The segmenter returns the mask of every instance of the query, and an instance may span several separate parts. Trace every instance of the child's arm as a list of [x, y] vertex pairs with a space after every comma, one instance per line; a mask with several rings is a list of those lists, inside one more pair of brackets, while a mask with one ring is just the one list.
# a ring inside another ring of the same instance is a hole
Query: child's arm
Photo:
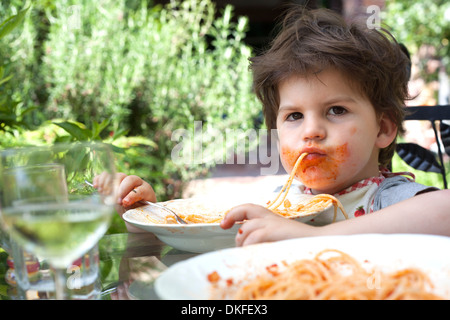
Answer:
[[236, 235], [236, 245], [244, 245], [261, 242], [282, 240], [292, 238], [311, 236], [332, 235], [344, 235], [364, 233], [419, 233], [443, 235], [450, 236], [450, 190], [440, 190], [419, 195], [393, 205], [371, 214], [335, 223], [320, 227], [316, 227], [293, 221], [277, 216], [261, 206], [251, 205], [244, 205], [235, 208], [228, 213], [221, 225], [225, 228], [229, 228], [237, 221], [247, 220]]
[[418, 195], [414, 197], [392, 205], [374, 213], [345, 221], [329, 225], [322, 227], [326, 234], [343, 234], [366, 233], [415, 233], [432, 234], [450, 236], [450, 190], [439, 190]]

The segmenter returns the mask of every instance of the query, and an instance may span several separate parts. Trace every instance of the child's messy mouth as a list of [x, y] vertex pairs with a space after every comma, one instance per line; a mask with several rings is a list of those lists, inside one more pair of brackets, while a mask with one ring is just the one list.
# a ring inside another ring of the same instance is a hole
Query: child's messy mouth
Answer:
[[308, 154], [304, 159], [303, 161], [306, 162], [314, 161], [312, 162], [320, 161], [320, 159], [325, 159], [326, 155], [325, 154], [313, 153], [308, 153]]
[[303, 183], [307, 184], [320, 181], [330, 181], [328, 182], [335, 181], [340, 172], [339, 168], [341, 163], [342, 164], [348, 156], [347, 144], [335, 147], [321, 148], [314, 146], [308, 146], [295, 150], [287, 148], [283, 148], [283, 152], [282, 156], [284, 157], [285, 163], [292, 167], [295, 162], [302, 153], [308, 153], [308, 155], [304, 158], [297, 171], [296, 177], [300, 179]]

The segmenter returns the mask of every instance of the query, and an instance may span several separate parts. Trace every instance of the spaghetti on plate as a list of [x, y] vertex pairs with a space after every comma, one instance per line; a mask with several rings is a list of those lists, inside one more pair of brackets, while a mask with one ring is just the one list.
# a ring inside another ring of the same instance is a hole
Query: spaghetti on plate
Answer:
[[425, 273], [417, 269], [407, 268], [388, 273], [375, 270], [369, 272], [357, 261], [349, 255], [338, 250], [328, 249], [320, 252], [312, 259], [299, 260], [288, 264], [284, 262], [267, 266], [264, 273], [254, 277], [250, 275], [245, 279], [222, 279], [217, 272], [210, 273], [207, 278], [212, 287], [212, 294], [211, 298], [216, 299], [226, 298], [244, 300], [274, 299], [293, 300], [406, 300], [445, 299], [432, 293], [433, 285]]

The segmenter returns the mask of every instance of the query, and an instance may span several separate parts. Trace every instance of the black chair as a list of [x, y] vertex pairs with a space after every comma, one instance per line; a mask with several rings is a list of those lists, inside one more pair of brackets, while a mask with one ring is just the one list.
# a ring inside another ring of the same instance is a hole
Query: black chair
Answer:
[[[430, 121], [435, 135], [438, 149], [437, 159], [434, 153], [414, 143], [399, 143], [396, 150], [398, 155], [409, 165], [415, 169], [427, 172], [433, 172], [440, 173], [442, 176], [445, 190], [449, 187], [447, 185], [446, 172], [443, 157], [443, 152], [450, 156], [450, 126], [442, 122], [442, 120], [450, 120], [450, 105], [438, 105], [434, 106], [425, 106], [407, 107], [408, 113], [404, 121], [413, 120], [425, 120]], [[436, 124], [439, 120], [439, 133]], [[441, 149], [443, 145], [444, 150]]]

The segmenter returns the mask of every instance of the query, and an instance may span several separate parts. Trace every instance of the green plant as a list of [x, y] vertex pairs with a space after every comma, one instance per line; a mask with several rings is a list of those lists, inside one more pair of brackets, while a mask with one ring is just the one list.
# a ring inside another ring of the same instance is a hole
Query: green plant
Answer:
[[[232, 21], [232, 7], [228, 6], [217, 19], [214, 4], [208, 0], [189, 0], [184, 1], [173, 1], [165, 7], [151, 7], [145, 2], [135, 10], [127, 10], [123, 1], [105, 1], [101, 2], [79, 1], [81, 23], [79, 29], [66, 31], [71, 15], [66, 8], [76, 2], [64, 1], [57, 4], [46, 47], [43, 70], [49, 85], [49, 110], [55, 110], [55, 115], [74, 118], [86, 123], [110, 117], [114, 128], [129, 128], [131, 133], [145, 136], [158, 146], [141, 156], [149, 159], [147, 177], [157, 172], [158, 181], [151, 180], [156, 183], [163, 183], [168, 197], [179, 196], [183, 182], [204, 173], [204, 166], [212, 166], [215, 162], [176, 164], [169, 160], [175, 143], [171, 138], [174, 131], [181, 128], [194, 132], [196, 121], [201, 121], [205, 132], [213, 130], [224, 132], [228, 128], [252, 129], [260, 109], [251, 91], [251, 75], [248, 70], [248, 59], [251, 50], [243, 43], [247, 20], [241, 17], [236, 23]], [[214, 137], [204, 134], [203, 146], [214, 141]]]
[[431, 0], [427, 1], [417, 0], [390, 0], [386, 2], [386, 9], [384, 15], [384, 20], [398, 40], [406, 45], [411, 52], [415, 52], [423, 45], [429, 45], [436, 49], [435, 55], [442, 60], [443, 65], [446, 67], [447, 73], [450, 73], [450, 2], [446, 0]]
[[[110, 119], [106, 119], [100, 123], [93, 121], [91, 129], [87, 128], [83, 123], [73, 121], [53, 122], [56, 125], [64, 129], [70, 135], [69, 139], [62, 137], [58, 140], [66, 140], [85, 141], [102, 140], [106, 138], [105, 132], [109, 128], [110, 124]], [[128, 132], [125, 130], [120, 130], [116, 132], [110, 132], [106, 134], [113, 140], [125, 135]]]
[[[23, 121], [25, 115], [34, 109], [32, 107], [21, 109], [20, 106], [21, 101], [16, 97], [9, 82], [14, 76], [13, 72], [9, 67], [8, 62], [1, 56], [0, 65], [0, 131], [10, 132], [14, 129], [22, 128], [25, 124]], [[10, 33], [22, 23], [29, 8], [27, 8], [8, 18], [0, 23], [0, 40]], [[7, 73], [11, 73], [8, 76]]]
[[186, 181], [199, 175], [205, 167], [214, 165], [214, 161], [201, 163], [187, 163], [181, 166], [168, 160], [175, 145], [171, 139], [175, 130], [182, 128], [190, 132], [195, 132], [196, 126], [195, 121], [200, 121], [204, 132], [202, 144], [197, 147], [202, 147], [215, 143], [214, 136], [206, 133], [211, 132], [225, 133], [228, 128], [250, 129], [254, 127], [254, 121], [260, 112], [260, 107], [251, 91], [251, 75], [248, 69], [248, 61], [251, 51], [243, 42], [248, 21], [242, 17], [235, 22], [232, 21], [232, 7], [227, 5], [221, 16], [217, 16], [212, 1], [191, 1], [174, 1], [161, 12], [151, 12], [155, 18], [148, 21], [141, 19], [134, 19], [136, 28], [142, 32], [136, 33], [136, 42], [142, 44], [136, 49], [142, 52], [151, 52], [152, 56], [145, 60], [143, 68], [146, 73], [146, 79], [136, 91], [140, 101], [148, 101], [149, 105], [134, 109], [134, 115], [138, 117], [144, 130], [149, 133], [149, 138], [158, 144], [158, 152], [166, 154], [162, 172], [173, 172], [166, 184], [173, 186], [175, 194], [177, 187], [173, 185], [173, 176], [177, 180]]
[[[129, 121], [138, 127], [130, 127], [135, 133], [152, 127], [155, 120], [175, 119], [185, 118], [183, 126], [185, 121], [215, 119], [250, 107], [255, 101], [250, 92], [250, 75], [247, 69], [250, 50], [242, 41], [245, 35], [246, 19], [241, 17], [237, 24], [232, 22], [232, 7], [228, 6], [221, 17], [215, 19], [216, 8], [210, 0], [173, 1], [165, 7], [151, 7], [144, 1], [134, 10], [128, 9], [125, 1], [66, 1], [56, 2], [54, 11], [49, 12], [51, 24], [45, 47], [42, 70], [48, 87], [49, 99], [46, 107], [49, 114], [64, 118], [71, 117], [86, 124], [92, 120], [100, 122], [107, 117], [111, 118], [113, 123], [127, 126]], [[137, 120], [131, 118], [143, 114], [148, 116]]]
[[[58, 125], [70, 134], [56, 139], [110, 139], [106, 132], [128, 132], [127, 137], [120, 138], [129, 149], [123, 157], [125, 173], [138, 171], [140, 176], [149, 181], [164, 199], [180, 196], [184, 181], [204, 175], [215, 160], [225, 156], [227, 147], [214, 159], [196, 163], [176, 163], [171, 160], [171, 153], [178, 141], [172, 141], [173, 134], [178, 128], [193, 132], [200, 121], [204, 131], [202, 146], [214, 144], [216, 139], [210, 132], [225, 132], [228, 128], [253, 129], [260, 112], [259, 104], [251, 91], [251, 75], [248, 69], [248, 60], [252, 51], [243, 43], [248, 22], [244, 16], [233, 20], [233, 9], [229, 5], [221, 12], [217, 12], [212, 0], [175, 0], [164, 6], [153, 6], [149, 0], [113, 0], [91, 1], [62, 0], [58, 1], [36, 0], [31, 11], [25, 18], [24, 29], [12, 46], [0, 46], [0, 52], [10, 60], [16, 75], [11, 81], [11, 87], [15, 88], [15, 95], [21, 97], [23, 107], [37, 106], [32, 117], [24, 119], [35, 128], [49, 119], [59, 118]], [[13, 11], [27, 0], [12, 0], [0, 3], [0, 13]], [[96, 134], [102, 124], [107, 124], [100, 135]]]

